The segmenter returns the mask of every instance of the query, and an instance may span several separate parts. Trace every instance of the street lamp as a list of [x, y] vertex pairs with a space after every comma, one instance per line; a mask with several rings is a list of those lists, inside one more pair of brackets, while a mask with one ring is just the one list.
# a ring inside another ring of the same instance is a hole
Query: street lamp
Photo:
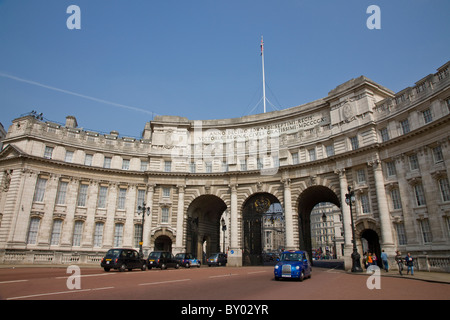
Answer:
[[222, 216], [221, 222], [223, 234], [223, 252], [226, 253], [225, 246], [225, 231], [227, 230], [227, 226], [226, 226], [224, 218]]
[[139, 254], [142, 259], [143, 256], [143, 239], [144, 227], [145, 215], [146, 213], [148, 217], [150, 215], [151, 209], [150, 207], [146, 207], [146, 203], [144, 201], [142, 206], [138, 206], [138, 214], [142, 213], [143, 218], [142, 219], [142, 225], [141, 236], [139, 244]]
[[345, 196], [345, 201], [350, 207], [351, 224], [353, 241], [352, 239], [353, 245], [353, 252], [351, 256], [352, 258], [352, 267], [351, 271], [354, 272], [361, 272], [363, 271], [361, 267], [360, 260], [360, 255], [357, 250], [355, 234], [355, 229], [352, 210], [352, 206], [355, 202], [355, 198], [354, 191], [352, 191], [350, 186], [348, 186], [348, 192]]
[[322, 220], [324, 224], [326, 240], [325, 243], [325, 253], [327, 259], [328, 257], [328, 239], [328, 231], [327, 222], [326, 224], [327, 218], [325, 212], [326, 211], [323, 211]]

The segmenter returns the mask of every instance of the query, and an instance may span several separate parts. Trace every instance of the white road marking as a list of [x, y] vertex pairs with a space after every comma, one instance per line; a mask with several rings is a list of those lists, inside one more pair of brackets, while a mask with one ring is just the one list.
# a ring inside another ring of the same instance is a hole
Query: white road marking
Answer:
[[73, 290], [57, 292], [46, 293], [38, 294], [23, 296], [7, 298], [6, 300], [12, 300], [23, 299], [39, 297], [45, 296], [56, 295], [71, 293], [85, 292], [92, 291], [96, 291], [103, 290], [112, 289], [115, 287], [103, 287], [103, 288], [83, 289], [77, 290]]
[[142, 286], [147, 285], [153, 285], [162, 284], [171, 283], [182, 282], [189, 281], [192, 279], [183, 279], [179, 280], [172, 280], [157, 282], [146, 283], [138, 284]]

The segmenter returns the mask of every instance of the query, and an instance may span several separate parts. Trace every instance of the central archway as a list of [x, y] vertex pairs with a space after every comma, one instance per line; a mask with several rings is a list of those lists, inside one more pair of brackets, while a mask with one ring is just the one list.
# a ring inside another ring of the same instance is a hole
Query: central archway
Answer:
[[204, 263], [206, 263], [205, 259], [213, 253], [220, 251], [220, 218], [227, 207], [223, 200], [216, 196], [208, 194], [210, 195], [202, 195], [194, 199], [189, 206], [187, 210], [186, 243], [186, 251], [194, 255]]
[[[284, 214], [279, 200], [273, 195], [269, 193], [256, 193], [248, 198], [245, 202], [243, 206], [242, 216], [243, 220], [243, 265], [262, 265], [264, 262], [264, 253], [271, 251], [275, 251], [280, 249], [282, 243], [284, 247]], [[280, 237], [282, 238], [280, 242]]]
[[312, 257], [311, 225], [311, 212], [314, 207], [318, 204], [324, 202], [328, 202], [332, 203], [341, 209], [341, 205], [338, 197], [332, 190], [327, 187], [318, 185], [320, 186], [313, 186], [309, 187], [303, 191], [299, 197], [298, 202], [298, 217], [300, 245], [300, 249], [307, 251], [310, 257]]

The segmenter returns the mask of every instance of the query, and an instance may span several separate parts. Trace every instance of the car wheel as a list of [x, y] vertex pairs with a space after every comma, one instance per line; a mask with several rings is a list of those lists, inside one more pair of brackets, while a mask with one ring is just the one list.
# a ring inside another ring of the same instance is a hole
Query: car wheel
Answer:
[[147, 269], [146, 263], [145, 265], [144, 263], [141, 267], [142, 272], [143, 271], [146, 271]]
[[190, 263], [188, 263], [190, 262], [186, 263], [185, 267], [188, 268], [190, 268]]
[[304, 271], [302, 270], [300, 275], [299, 280], [301, 283], [303, 281], [305, 277], [304, 276]]
[[197, 266], [199, 269], [201, 266], [201, 264], [199, 262]]
[[163, 262], [161, 265], [161, 270], [168, 268], [167, 267]]
[[106, 268], [105, 266], [104, 270], [105, 272], [109, 272], [110, 270], [110, 268]]
[[119, 272], [121, 272], [125, 271], [127, 267], [126, 266], [124, 263], [122, 264], [121, 264], [119, 268]]
[[175, 269], [179, 269], [180, 265], [178, 263], [175, 265]]

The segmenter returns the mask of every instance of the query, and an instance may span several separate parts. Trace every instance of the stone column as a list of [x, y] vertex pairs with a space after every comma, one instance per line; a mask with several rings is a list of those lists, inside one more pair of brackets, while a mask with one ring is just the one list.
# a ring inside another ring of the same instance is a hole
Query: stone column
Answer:
[[382, 248], [389, 254], [394, 255], [394, 245], [392, 233], [392, 227], [385, 189], [384, 184], [384, 179], [380, 160], [376, 159], [376, 160], [369, 162], [368, 164], [373, 167], [375, 182], [377, 200], [378, 206], [379, 216], [381, 228], [382, 243]]
[[152, 218], [154, 213], [153, 206], [153, 201], [154, 189], [155, 185], [152, 184], [147, 186], [147, 193], [146, 206], [151, 208], [150, 209], [150, 215], [145, 218], [143, 229], [143, 247], [144, 257], [146, 252], [150, 249], [151, 229]]
[[238, 207], [237, 188], [237, 184], [230, 184], [231, 196], [230, 204], [231, 208], [230, 213], [230, 249], [228, 253], [228, 266], [242, 266], [242, 250], [239, 246], [238, 237]]
[[294, 241], [293, 220], [293, 216], [291, 198], [291, 193], [290, 184], [291, 182], [289, 178], [287, 178], [282, 180], [284, 187], [284, 207], [285, 223], [286, 241], [285, 246], [286, 244], [285, 250], [291, 250], [296, 249], [295, 246]]
[[178, 200], [177, 217], [176, 238], [176, 243], [174, 253], [180, 253], [184, 251], [183, 243], [184, 231], [183, 227], [184, 225], [184, 200], [185, 186], [183, 185], [178, 185]]
[[340, 193], [341, 207], [343, 222], [344, 235], [345, 255], [351, 254], [352, 250], [352, 237], [351, 214], [349, 205], [345, 202], [346, 198], [345, 196], [348, 190], [347, 189], [348, 185], [344, 167], [341, 169], [335, 169], [335, 173], [339, 175]]

